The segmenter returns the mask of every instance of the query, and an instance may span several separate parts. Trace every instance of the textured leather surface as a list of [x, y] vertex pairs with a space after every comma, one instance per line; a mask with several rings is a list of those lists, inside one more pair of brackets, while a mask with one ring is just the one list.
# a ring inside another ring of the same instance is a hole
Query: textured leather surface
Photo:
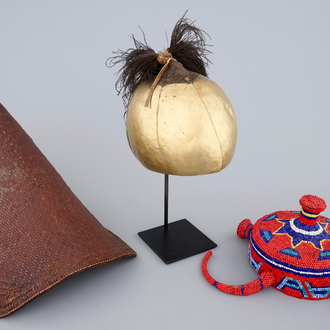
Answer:
[[69, 277], [90, 268], [100, 266], [125, 257], [135, 257], [136, 253], [124, 242], [111, 232], [102, 226], [77, 198], [51, 164], [36, 146], [32, 140], [4, 107], [0, 103], [0, 317], [6, 316]]

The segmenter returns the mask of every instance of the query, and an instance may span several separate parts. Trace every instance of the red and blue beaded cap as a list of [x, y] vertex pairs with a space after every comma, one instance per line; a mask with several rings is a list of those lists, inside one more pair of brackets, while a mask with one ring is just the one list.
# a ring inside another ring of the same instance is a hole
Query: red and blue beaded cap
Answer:
[[250, 242], [248, 250], [248, 257], [251, 265], [257, 272], [259, 276], [256, 280], [244, 285], [230, 285], [215, 281], [208, 272], [207, 263], [212, 254], [210, 250], [205, 256], [202, 263], [202, 270], [207, 281], [221, 291], [237, 295], [248, 295], [258, 292], [264, 288], [271, 285], [278, 290], [286, 294], [297, 298], [313, 300], [326, 299], [330, 297], [330, 219], [319, 214], [327, 208], [324, 199], [311, 195], [305, 195], [300, 199], [301, 211], [280, 211], [269, 214], [261, 218], [253, 226], [249, 219], [244, 220], [238, 225], [237, 234], [240, 238], [248, 238]]

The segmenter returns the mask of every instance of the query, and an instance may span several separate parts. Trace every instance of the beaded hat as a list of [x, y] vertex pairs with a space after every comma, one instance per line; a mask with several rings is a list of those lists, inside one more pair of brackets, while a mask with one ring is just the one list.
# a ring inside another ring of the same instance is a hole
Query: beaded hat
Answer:
[[136, 253], [123, 241], [99, 223], [89, 211], [85, 208], [27, 134], [0, 103], [0, 318], [10, 314], [40, 295], [66, 279], [85, 270], [107, 264], [118, 259], [126, 257], [135, 257]]
[[269, 214], [261, 218], [253, 226], [249, 219], [244, 220], [238, 225], [237, 234], [240, 238], [246, 238], [250, 240], [248, 251], [248, 257], [251, 265], [259, 275], [258, 279], [244, 285], [228, 285], [215, 281], [207, 271], [207, 262], [212, 254], [211, 250], [206, 254], [202, 263], [202, 271], [208, 282], [221, 291], [237, 295], [248, 295], [258, 292], [270, 285], [285, 294], [301, 299], [316, 300], [330, 298], [330, 219], [319, 214], [326, 209], [326, 204], [323, 199], [313, 195], [305, 195], [300, 199], [301, 211], [280, 211]]

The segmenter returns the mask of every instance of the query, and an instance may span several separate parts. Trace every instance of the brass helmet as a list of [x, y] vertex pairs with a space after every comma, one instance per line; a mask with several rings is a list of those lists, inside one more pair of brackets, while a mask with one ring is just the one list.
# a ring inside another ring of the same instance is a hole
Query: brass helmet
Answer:
[[163, 52], [155, 53], [146, 43], [142, 44], [133, 37], [136, 49], [131, 49], [126, 52], [118, 51], [116, 56], [108, 59], [108, 66], [113, 66], [122, 62], [121, 74], [116, 84], [117, 91], [123, 95], [124, 104], [127, 108], [126, 117], [126, 129], [129, 146], [136, 157], [147, 169], [165, 174], [182, 175], [198, 175], [218, 172], [225, 168], [231, 161], [235, 151], [237, 136], [237, 125], [235, 113], [228, 98], [222, 89], [213, 81], [207, 78], [206, 67], [209, 62], [206, 55], [210, 53], [206, 48], [204, 32], [198, 28], [184, 15], [177, 23], [172, 34], [170, 47]]

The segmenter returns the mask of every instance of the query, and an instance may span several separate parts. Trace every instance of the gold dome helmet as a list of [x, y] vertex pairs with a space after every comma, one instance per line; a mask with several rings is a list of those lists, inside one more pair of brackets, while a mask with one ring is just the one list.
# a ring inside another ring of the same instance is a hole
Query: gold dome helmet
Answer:
[[209, 63], [206, 55], [210, 52], [206, 49], [205, 38], [205, 32], [194, 26], [193, 22], [183, 16], [177, 23], [172, 33], [170, 47], [166, 50], [157, 54], [149, 46], [138, 41], [133, 37], [136, 48], [126, 51], [117, 51], [115, 56], [107, 60], [110, 67], [123, 62], [120, 75], [116, 85], [117, 91], [123, 95], [124, 103], [127, 108], [126, 117], [126, 129], [129, 145], [136, 158], [148, 169], [159, 173], [185, 176], [207, 174], [221, 171], [230, 163], [235, 151], [237, 136], [237, 126], [235, 113], [228, 98], [222, 89], [213, 81], [207, 78], [206, 69]]

